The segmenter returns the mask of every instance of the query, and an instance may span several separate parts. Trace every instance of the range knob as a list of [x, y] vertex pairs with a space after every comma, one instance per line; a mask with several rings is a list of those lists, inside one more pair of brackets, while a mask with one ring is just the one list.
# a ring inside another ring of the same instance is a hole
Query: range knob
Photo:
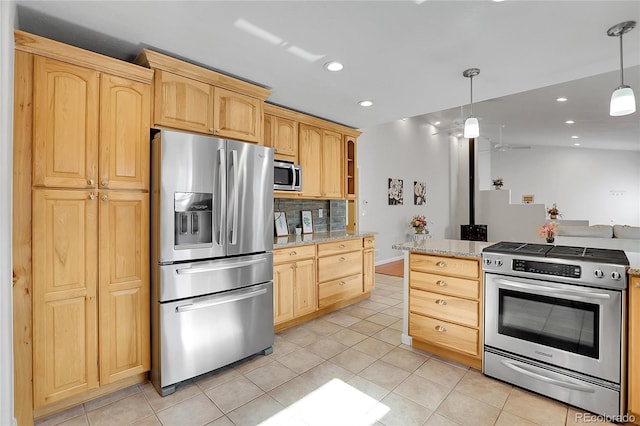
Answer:
[[492, 261], [490, 258], [485, 258], [484, 260], [484, 264], [487, 265], [491, 265]]
[[616, 271], [613, 271], [611, 274], [611, 279], [616, 280], [616, 281], [621, 279], [622, 277], [620, 273]]
[[598, 269], [597, 268], [594, 272], [595, 277], [598, 278], [603, 278], [604, 276], [604, 272], [602, 270]]
[[500, 267], [501, 265], [502, 267], [503, 261], [501, 259], [497, 259], [495, 262], [496, 266]]

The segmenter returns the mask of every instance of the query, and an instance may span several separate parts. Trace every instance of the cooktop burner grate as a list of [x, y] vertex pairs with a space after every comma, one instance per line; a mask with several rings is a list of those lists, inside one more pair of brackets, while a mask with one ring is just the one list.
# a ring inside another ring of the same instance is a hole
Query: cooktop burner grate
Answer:
[[511, 242], [500, 242], [493, 245], [486, 247], [483, 251], [494, 253], [541, 257], [581, 261], [586, 262], [615, 264], [625, 266], [629, 265], [628, 259], [624, 251], [612, 249], [592, 248], [568, 246], [555, 246], [543, 244], [535, 244]]

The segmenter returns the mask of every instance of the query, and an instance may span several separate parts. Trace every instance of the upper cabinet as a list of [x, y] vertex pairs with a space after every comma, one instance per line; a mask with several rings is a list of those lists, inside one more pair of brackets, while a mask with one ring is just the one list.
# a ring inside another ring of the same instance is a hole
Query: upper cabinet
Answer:
[[249, 142], [263, 144], [264, 101], [270, 94], [270, 90], [180, 60], [145, 49], [139, 55], [135, 62], [155, 70], [154, 85], [154, 101], [153, 126], [171, 128]]
[[300, 124], [299, 137], [299, 161], [302, 168], [303, 182], [302, 197], [317, 197], [329, 199], [339, 199], [344, 198], [343, 189], [343, 152], [342, 135], [338, 133], [317, 127], [304, 124]]
[[293, 163], [298, 163], [298, 121], [294, 114], [284, 109], [271, 105], [265, 104], [264, 127], [264, 145], [270, 147], [274, 148], [274, 158], [283, 161], [289, 161]]
[[37, 186], [71, 188], [148, 189], [148, 155], [150, 86], [140, 82], [99, 72], [94, 70], [49, 58], [34, 56], [34, 63], [33, 184]]

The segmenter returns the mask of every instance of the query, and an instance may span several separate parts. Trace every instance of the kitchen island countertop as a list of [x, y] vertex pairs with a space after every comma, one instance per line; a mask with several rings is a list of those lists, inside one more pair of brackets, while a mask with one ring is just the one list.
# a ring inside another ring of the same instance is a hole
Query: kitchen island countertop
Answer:
[[442, 255], [458, 257], [465, 257], [480, 258], [482, 254], [482, 249], [495, 243], [491, 242], [485, 242], [461, 240], [441, 239], [426, 239], [424, 240], [414, 241], [394, 244], [392, 247], [393, 249], [419, 253]]
[[274, 249], [282, 248], [286, 247], [304, 245], [355, 238], [359, 238], [376, 235], [376, 232], [350, 232], [342, 230], [344, 231], [339, 231], [323, 232], [298, 235], [290, 235], [274, 238]]

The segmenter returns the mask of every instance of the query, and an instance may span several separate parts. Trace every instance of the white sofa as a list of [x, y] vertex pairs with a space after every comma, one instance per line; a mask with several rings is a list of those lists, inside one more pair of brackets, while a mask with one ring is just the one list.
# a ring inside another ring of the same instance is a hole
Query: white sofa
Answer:
[[618, 249], [631, 252], [640, 252], [640, 227], [624, 225], [606, 225], [576, 226], [564, 225], [560, 224], [554, 244], [560, 245], [613, 249]]

